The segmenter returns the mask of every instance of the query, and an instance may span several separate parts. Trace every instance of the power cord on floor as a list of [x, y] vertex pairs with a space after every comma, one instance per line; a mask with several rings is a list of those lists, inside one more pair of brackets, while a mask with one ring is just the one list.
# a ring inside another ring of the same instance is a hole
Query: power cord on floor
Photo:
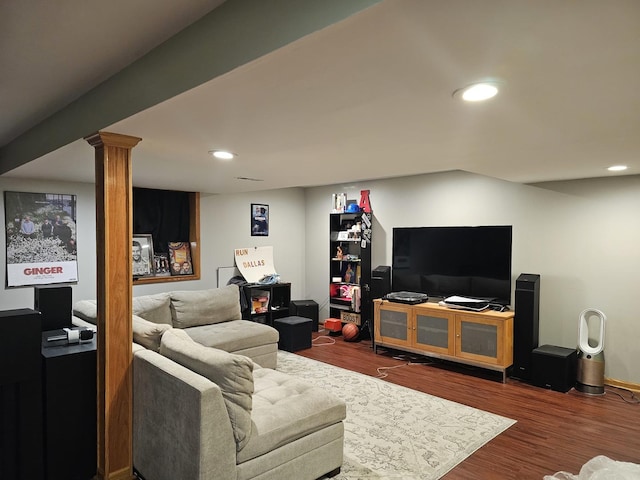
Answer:
[[[328, 331], [327, 333], [322, 335], [322, 332], [325, 332], [324, 328], [320, 328], [318, 333], [320, 334], [317, 337], [312, 340], [312, 346], [317, 347], [315, 346], [320, 346], [333, 345], [336, 343], [335, 339], [328, 336]], [[316, 343], [319, 340], [323, 340], [322, 342]]]
[[[620, 397], [625, 403], [639, 405], [640, 403], [640, 399], [636, 396], [634, 392], [628, 389], [608, 384], [606, 384], [606, 392], [611, 393]], [[621, 390], [630, 394], [629, 399], [619, 392], [611, 389]]]
[[[431, 365], [435, 363], [430, 361], [423, 362], [419, 362], [413, 361], [416, 357], [408, 357], [410, 360], [405, 363], [399, 365], [386, 367], [379, 367], [375, 370], [379, 373], [376, 377], [381, 379], [385, 378], [389, 375], [388, 371], [394, 369], [407, 366], [420, 365]], [[405, 360], [408, 356], [402, 355], [391, 357], [397, 360]]]

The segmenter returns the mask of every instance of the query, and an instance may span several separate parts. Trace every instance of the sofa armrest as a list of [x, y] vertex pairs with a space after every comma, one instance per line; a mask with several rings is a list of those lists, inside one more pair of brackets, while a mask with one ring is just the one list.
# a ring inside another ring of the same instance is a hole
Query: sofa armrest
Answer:
[[194, 480], [220, 478], [236, 478], [236, 447], [226, 407], [219, 387], [209, 380], [149, 349], [134, 352], [133, 371], [133, 451], [134, 467], [146, 478], [157, 480]]

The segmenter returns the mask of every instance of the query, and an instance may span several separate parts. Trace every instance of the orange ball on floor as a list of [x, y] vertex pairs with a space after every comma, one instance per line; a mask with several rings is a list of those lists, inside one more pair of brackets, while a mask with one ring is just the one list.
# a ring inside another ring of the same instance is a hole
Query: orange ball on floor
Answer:
[[343, 326], [342, 330], [342, 334], [345, 341], [354, 341], [358, 338], [359, 330], [358, 326], [353, 323], [348, 323]]

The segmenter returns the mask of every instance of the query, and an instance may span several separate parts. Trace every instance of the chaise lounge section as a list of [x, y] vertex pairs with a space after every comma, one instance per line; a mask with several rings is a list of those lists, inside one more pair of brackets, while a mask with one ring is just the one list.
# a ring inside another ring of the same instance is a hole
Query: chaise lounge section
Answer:
[[[346, 405], [342, 400], [295, 377], [276, 371], [278, 332], [271, 327], [241, 319], [238, 286], [231, 285], [218, 289], [184, 292], [172, 292], [133, 298], [133, 453], [135, 469], [144, 480], [311, 480], [337, 474], [342, 464]], [[74, 305], [74, 324], [96, 323], [97, 311], [95, 301], [81, 301]]]
[[246, 357], [232, 354], [198, 344], [182, 331], [174, 329], [162, 334], [160, 353], [134, 346], [134, 424], [133, 439], [135, 468], [145, 480], [249, 480], [310, 480], [338, 473], [343, 460], [344, 419], [346, 415], [346, 407], [343, 401], [319, 388], [275, 370], [260, 367]]

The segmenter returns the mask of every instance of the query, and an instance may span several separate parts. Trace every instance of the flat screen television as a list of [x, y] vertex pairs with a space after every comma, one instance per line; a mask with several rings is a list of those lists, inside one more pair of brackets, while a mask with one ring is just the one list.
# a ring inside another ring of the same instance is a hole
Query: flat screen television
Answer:
[[426, 292], [431, 298], [457, 295], [481, 299], [505, 305], [510, 305], [511, 286], [512, 226], [455, 226], [451, 227], [397, 227], [393, 229], [392, 272], [392, 291]]

